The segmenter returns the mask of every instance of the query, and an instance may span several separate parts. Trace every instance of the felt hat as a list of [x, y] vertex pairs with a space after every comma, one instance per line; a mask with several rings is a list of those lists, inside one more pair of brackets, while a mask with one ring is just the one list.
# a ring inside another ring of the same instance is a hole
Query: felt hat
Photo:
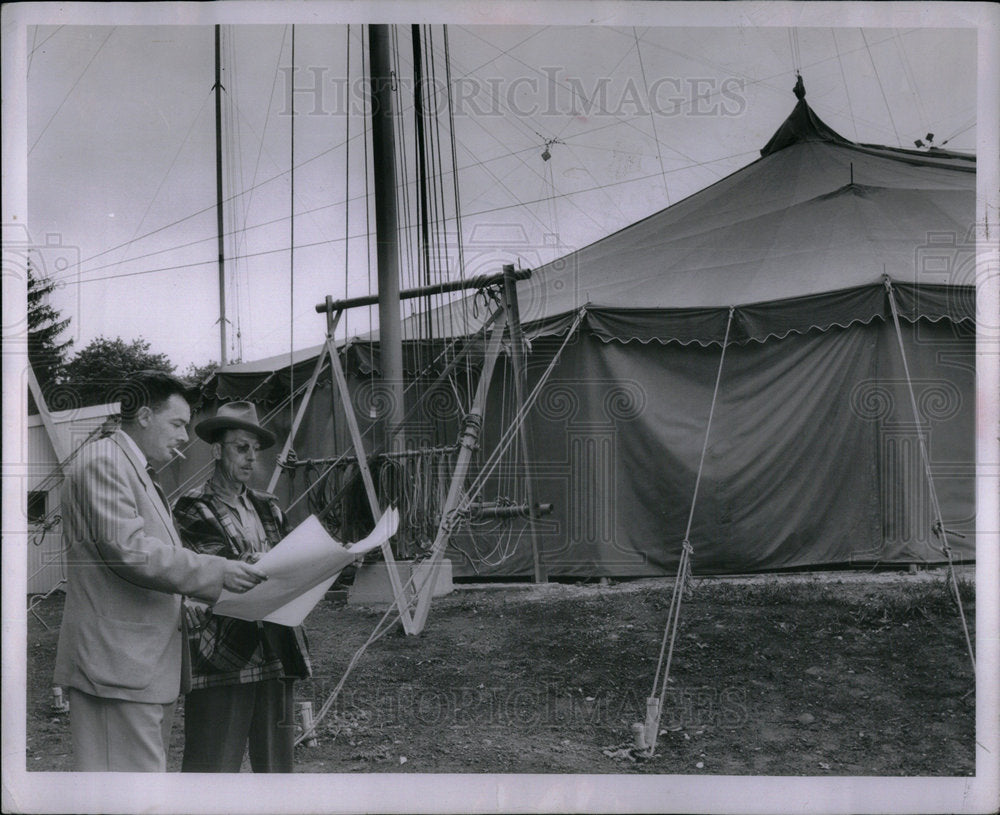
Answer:
[[275, 442], [275, 435], [264, 428], [259, 424], [255, 405], [247, 401], [236, 401], [221, 405], [214, 417], [203, 420], [195, 426], [195, 432], [202, 440], [211, 443], [217, 431], [228, 429], [241, 429], [255, 434], [258, 438], [262, 449], [270, 448]]

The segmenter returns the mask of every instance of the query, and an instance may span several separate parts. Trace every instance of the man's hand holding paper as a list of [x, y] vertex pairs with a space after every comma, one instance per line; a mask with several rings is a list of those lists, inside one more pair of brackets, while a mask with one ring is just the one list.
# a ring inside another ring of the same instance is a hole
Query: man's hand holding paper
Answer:
[[386, 542], [398, 529], [398, 511], [391, 506], [379, 520], [369, 535], [348, 549], [329, 535], [315, 516], [310, 516], [276, 546], [261, 557], [255, 565], [269, 576], [267, 580], [240, 596], [224, 590], [214, 607], [213, 613], [246, 620], [264, 620], [290, 626], [298, 625], [319, 601], [344, 567], [366, 553]]

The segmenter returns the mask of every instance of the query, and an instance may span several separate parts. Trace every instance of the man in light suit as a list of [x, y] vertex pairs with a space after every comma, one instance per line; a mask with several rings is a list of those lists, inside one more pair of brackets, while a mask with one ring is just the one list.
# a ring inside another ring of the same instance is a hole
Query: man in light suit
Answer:
[[152, 466], [167, 463], [186, 440], [190, 413], [184, 382], [161, 372], [142, 372], [130, 378], [122, 395], [122, 427], [111, 435], [86, 445], [72, 464], [63, 485], [62, 514], [68, 581], [54, 677], [55, 683], [69, 689], [70, 721], [76, 771], [164, 771], [175, 702], [190, 683], [182, 594], [213, 603], [224, 588], [241, 594], [267, 577], [251, 563], [193, 553], [181, 545], [162, 491], [152, 478]]

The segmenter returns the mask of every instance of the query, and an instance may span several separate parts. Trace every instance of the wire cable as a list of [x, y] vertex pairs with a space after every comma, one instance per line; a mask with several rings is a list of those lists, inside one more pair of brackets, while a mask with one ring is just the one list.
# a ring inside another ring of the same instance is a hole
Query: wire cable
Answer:
[[854, 130], [854, 138], [855, 142], [859, 141], [859, 137], [850, 96], [850, 92], [847, 81], [840, 49], [836, 35], [836, 29], [831, 29], [835, 50], [837, 55], [837, 59], [848, 107], [850, 121]]
[[863, 29], [859, 29], [862, 36], [869, 59], [872, 66], [879, 89], [897, 142], [897, 145], [902, 146], [902, 142], [895, 124], [892, 114], [876, 64], [875, 64], [867, 38]]
[[647, 105], [649, 109], [649, 116], [653, 131], [654, 143], [656, 147], [656, 152], [663, 181], [665, 198], [668, 206], [670, 205], [670, 198], [663, 161], [662, 153], [655, 120], [652, 101], [649, 96], [649, 86], [641, 51], [639, 37], [636, 28], [632, 28], [635, 43], [635, 47], [647, 100]]
[[83, 78], [97, 57], [101, 52], [114, 32], [117, 30], [117, 26], [112, 28], [91, 57], [79, 75], [65, 95], [51, 116], [44, 125], [28, 151], [29, 157], [41, 140], [48, 128], [56, 118], [64, 105]]

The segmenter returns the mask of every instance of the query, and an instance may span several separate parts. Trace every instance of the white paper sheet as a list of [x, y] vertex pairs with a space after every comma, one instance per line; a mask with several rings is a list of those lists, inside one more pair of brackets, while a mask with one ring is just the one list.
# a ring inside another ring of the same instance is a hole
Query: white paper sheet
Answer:
[[268, 579], [242, 595], [224, 590], [213, 608], [213, 613], [250, 621], [262, 620], [289, 626], [299, 625], [325, 594], [343, 568], [360, 556], [380, 546], [394, 534], [398, 526], [398, 511], [391, 506], [379, 520], [372, 532], [364, 539], [353, 544], [349, 549], [329, 535], [315, 516], [311, 515], [271, 550], [265, 553], [256, 564], [268, 575]]

